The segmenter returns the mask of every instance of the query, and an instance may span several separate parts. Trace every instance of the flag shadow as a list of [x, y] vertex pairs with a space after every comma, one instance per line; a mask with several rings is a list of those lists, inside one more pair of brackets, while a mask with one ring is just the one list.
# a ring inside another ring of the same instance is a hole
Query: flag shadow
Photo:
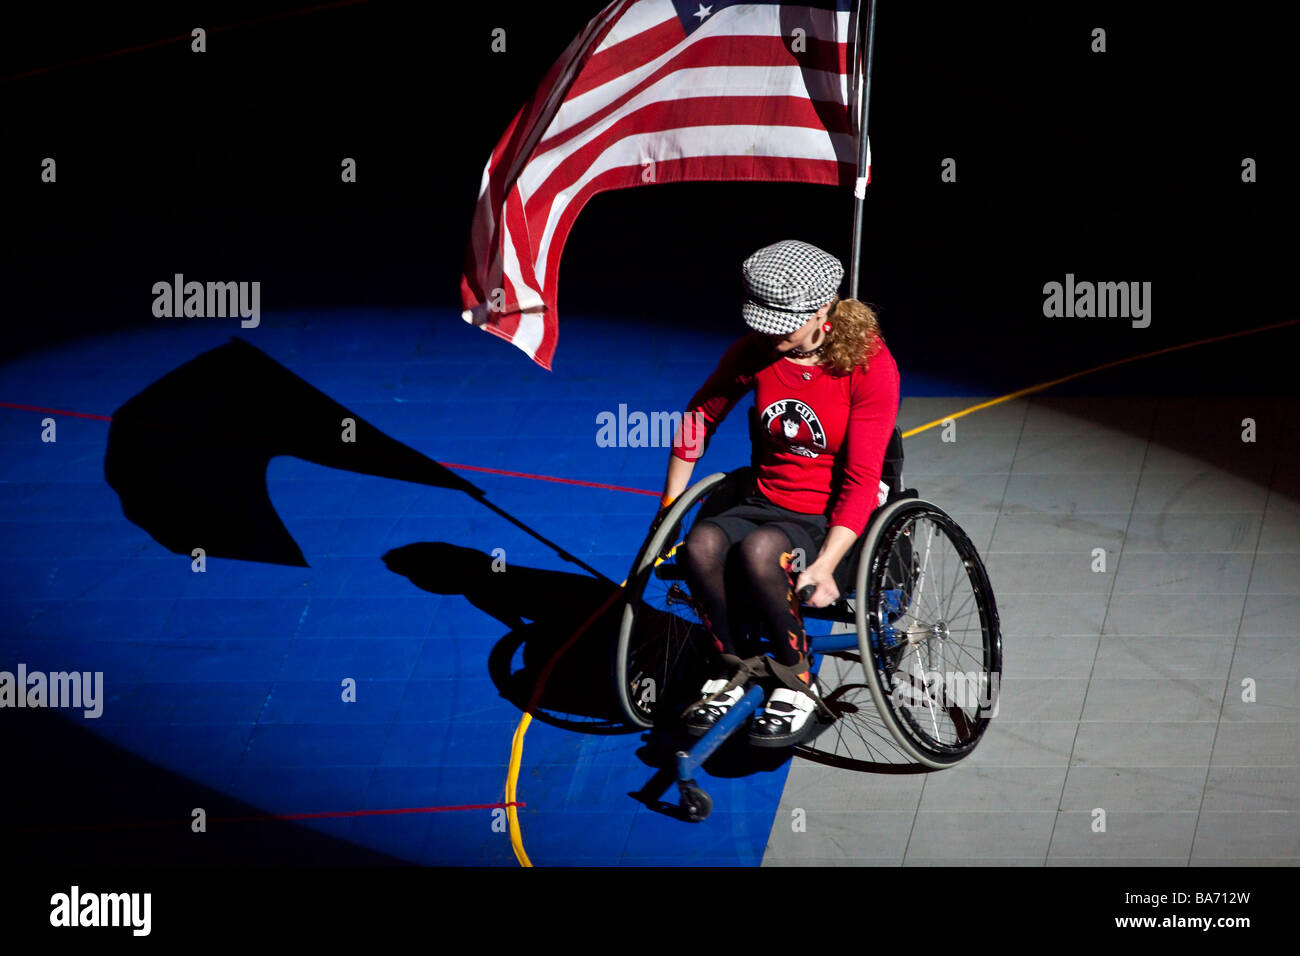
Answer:
[[[489, 675], [501, 695], [522, 711], [526, 709], [548, 663], [575, 632], [605, 603], [614, 584], [582, 574], [512, 565], [502, 566], [483, 551], [444, 542], [416, 542], [387, 552], [382, 558], [388, 568], [429, 593], [444, 595], [457, 594], [510, 629], [493, 647], [488, 660]], [[568, 729], [595, 735], [632, 732], [622, 719], [614, 693], [611, 669], [611, 649], [616, 638], [619, 604], [604, 613], [554, 662], [534, 712], [534, 718]]]
[[267, 467], [272, 457], [285, 455], [342, 470], [463, 491], [482, 500], [483, 491], [426, 456], [388, 436], [250, 344], [237, 338], [174, 369], [123, 404], [114, 414], [107, 441], [104, 469], [107, 482], [119, 494], [124, 515], [171, 552], [188, 556], [199, 547], [209, 556], [305, 567], [308, 563], [271, 502], [266, 483]]

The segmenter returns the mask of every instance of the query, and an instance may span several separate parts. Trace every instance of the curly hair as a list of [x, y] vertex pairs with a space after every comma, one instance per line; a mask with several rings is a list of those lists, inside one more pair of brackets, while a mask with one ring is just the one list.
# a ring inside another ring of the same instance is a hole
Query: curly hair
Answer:
[[826, 363], [839, 373], [848, 374], [857, 365], [868, 365], [870, 360], [880, 351], [882, 335], [876, 312], [871, 306], [855, 299], [841, 299], [837, 296], [831, 303], [827, 318], [834, 326], [827, 336], [825, 349]]

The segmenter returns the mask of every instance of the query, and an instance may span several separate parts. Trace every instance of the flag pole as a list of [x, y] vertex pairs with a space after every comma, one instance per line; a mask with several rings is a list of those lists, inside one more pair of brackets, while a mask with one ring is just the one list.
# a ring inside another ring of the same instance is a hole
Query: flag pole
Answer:
[[[852, 246], [850, 264], [849, 297], [856, 299], [858, 293], [863, 211], [868, 167], [868, 121], [872, 71], [872, 58], [875, 29], [876, 0], [866, 0], [870, 4], [866, 34], [866, 51], [865, 62], [861, 56], [861, 37], [855, 47], [857, 51], [855, 55], [860, 106], [858, 116], [858, 151], [854, 192], [855, 197]], [[855, 26], [861, 22], [859, 15], [855, 20]]]

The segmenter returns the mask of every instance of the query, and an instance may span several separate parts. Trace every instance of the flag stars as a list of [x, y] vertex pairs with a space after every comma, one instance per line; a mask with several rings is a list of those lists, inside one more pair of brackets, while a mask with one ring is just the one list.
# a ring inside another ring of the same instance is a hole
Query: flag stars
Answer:
[[712, 8], [711, 6], [706, 6], [701, 3], [696, 11], [693, 15], [699, 18], [701, 22], [711, 14]]

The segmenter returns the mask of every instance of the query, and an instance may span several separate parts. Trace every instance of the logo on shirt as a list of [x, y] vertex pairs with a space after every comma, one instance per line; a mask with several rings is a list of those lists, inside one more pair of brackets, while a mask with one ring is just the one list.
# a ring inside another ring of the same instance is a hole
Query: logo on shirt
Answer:
[[795, 399], [783, 399], [772, 403], [761, 412], [762, 425], [769, 437], [779, 445], [784, 445], [792, 452], [814, 459], [827, 450], [824, 430], [814, 411], [806, 404]]

